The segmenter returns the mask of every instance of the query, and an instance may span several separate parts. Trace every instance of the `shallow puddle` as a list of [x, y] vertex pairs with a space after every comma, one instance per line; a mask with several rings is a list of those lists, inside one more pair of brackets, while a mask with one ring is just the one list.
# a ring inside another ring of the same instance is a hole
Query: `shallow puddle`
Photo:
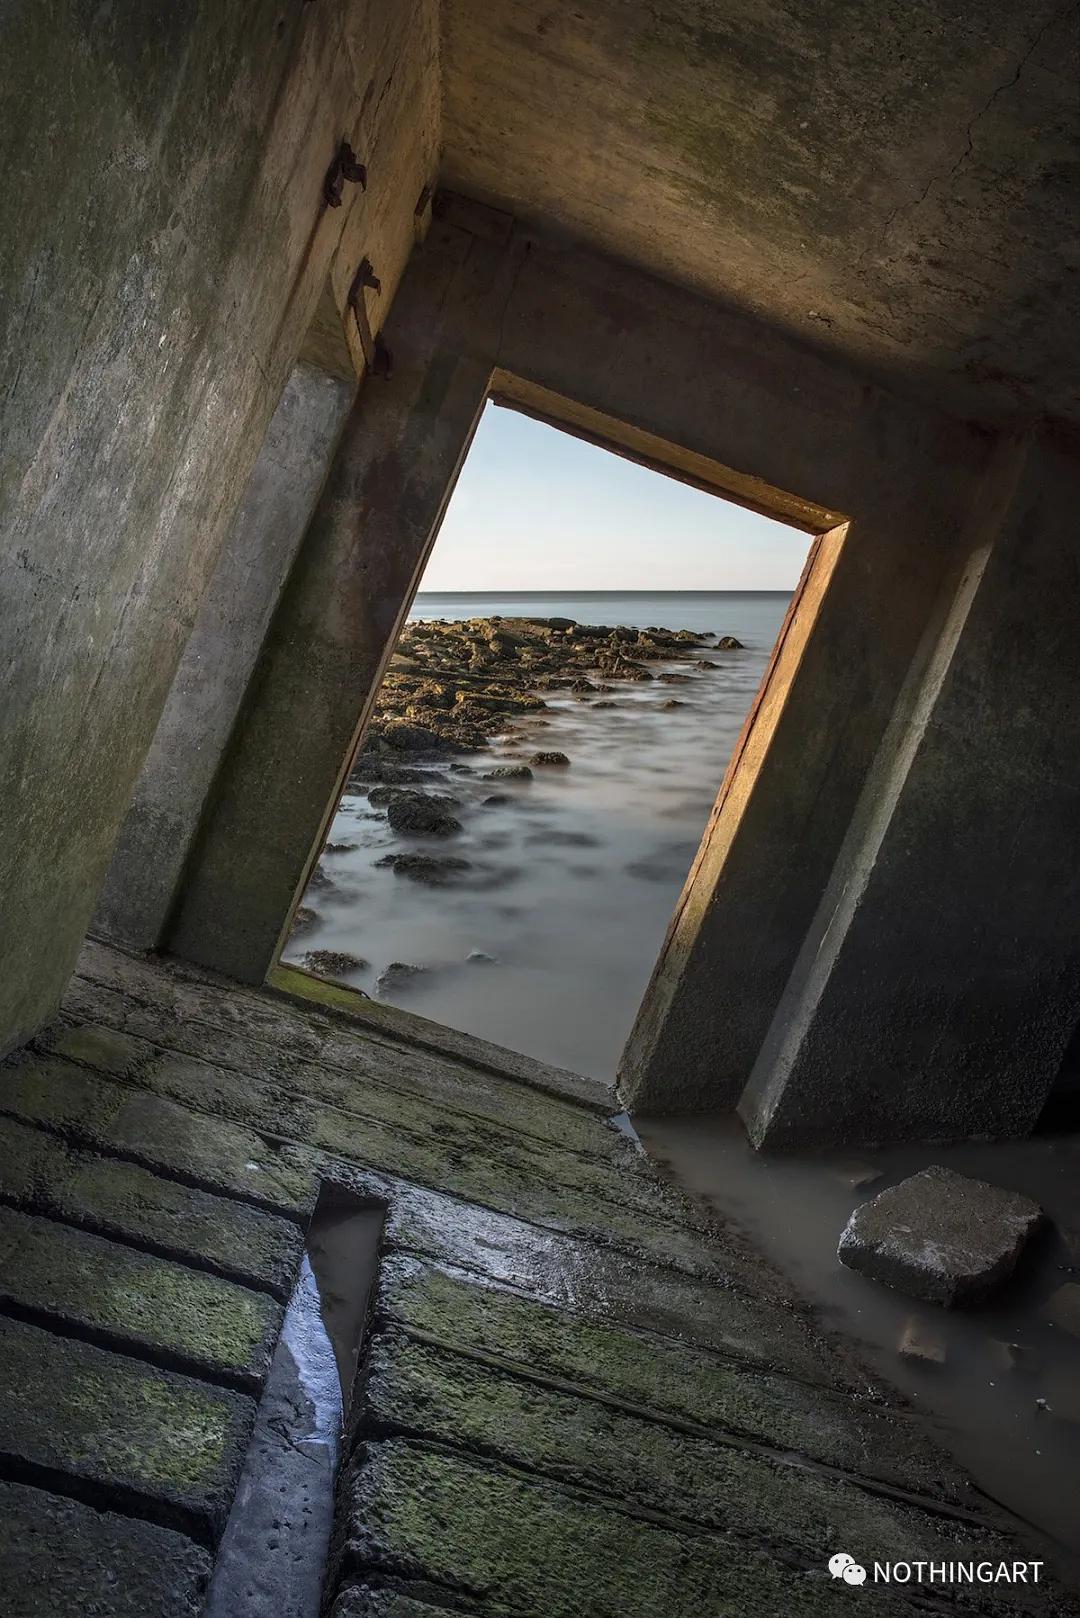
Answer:
[[[861, 1155], [769, 1156], [753, 1152], [733, 1115], [674, 1120], [634, 1119], [634, 1124], [650, 1155], [664, 1173], [724, 1218], [738, 1222], [813, 1305], [826, 1326], [854, 1343], [863, 1362], [944, 1428], [946, 1445], [985, 1491], [1062, 1548], [1055, 1561], [1080, 1577], [1080, 1340], [1045, 1318], [1046, 1302], [1058, 1288], [1080, 1277], [1080, 1136], [1042, 1137], [1020, 1142], [896, 1148]], [[919, 1303], [842, 1267], [836, 1259], [837, 1242], [853, 1208], [931, 1162], [1026, 1193], [1041, 1203], [1053, 1223], [1028, 1249], [1011, 1284], [978, 1309], [950, 1310]], [[897, 1347], [911, 1324], [926, 1344], [939, 1346], [945, 1363], [902, 1358]]]

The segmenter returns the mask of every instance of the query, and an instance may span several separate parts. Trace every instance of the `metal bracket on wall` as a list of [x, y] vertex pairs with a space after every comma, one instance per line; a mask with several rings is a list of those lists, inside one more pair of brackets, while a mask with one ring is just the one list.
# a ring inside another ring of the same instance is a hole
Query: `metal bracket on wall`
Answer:
[[366, 191], [367, 177], [366, 166], [359, 161], [350, 143], [343, 139], [324, 180], [324, 198], [328, 206], [336, 208], [342, 205], [343, 186], [346, 181], [360, 185]]
[[376, 374], [389, 375], [379, 355], [388, 353], [378, 338], [373, 335], [368, 317], [363, 294], [366, 288], [381, 293], [381, 281], [375, 274], [370, 260], [366, 257], [361, 260], [349, 289], [347, 303], [353, 315], [363, 357], [364, 367]]

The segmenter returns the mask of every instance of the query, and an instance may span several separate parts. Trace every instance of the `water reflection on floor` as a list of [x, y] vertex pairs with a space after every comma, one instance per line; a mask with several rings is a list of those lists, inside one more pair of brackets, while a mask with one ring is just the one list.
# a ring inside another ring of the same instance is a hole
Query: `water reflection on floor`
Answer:
[[[1046, 1300], [1063, 1285], [1080, 1280], [1080, 1136], [1042, 1137], [1020, 1142], [896, 1148], [864, 1155], [768, 1156], [751, 1151], [735, 1118], [634, 1119], [639, 1136], [664, 1172], [725, 1217], [737, 1220], [818, 1309], [824, 1324], [857, 1343], [863, 1361], [947, 1430], [946, 1444], [973, 1475], [981, 1488], [1063, 1548], [1056, 1561], [1080, 1578], [1080, 1339], [1045, 1319]], [[1012, 1285], [979, 1309], [951, 1311], [912, 1301], [839, 1265], [834, 1254], [851, 1209], [907, 1175], [934, 1162], [1030, 1195], [1040, 1202], [1054, 1224], [1027, 1253]], [[920, 1364], [899, 1357], [896, 1346], [910, 1321], [945, 1350], [945, 1364]], [[881, 1177], [858, 1185], [870, 1171]]]
[[[743, 651], [701, 653], [715, 668], [684, 662], [653, 667], [687, 677], [676, 682], [620, 683], [584, 702], [564, 692], [544, 693], [549, 707], [483, 754], [423, 768], [431, 789], [454, 794], [463, 832], [452, 838], [397, 838], [361, 790], [346, 793], [332, 827], [322, 869], [325, 876], [304, 898], [319, 919], [309, 931], [292, 939], [285, 958], [302, 964], [308, 950], [344, 951], [364, 959], [365, 967], [332, 975], [370, 993], [387, 964], [399, 961], [425, 970], [384, 991], [386, 998], [427, 1017], [576, 1071], [611, 1078], [739, 731], [761, 677], [786, 603], [778, 599], [768, 633]], [[375, 864], [381, 856], [405, 850], [466, 859], [471, 867], [441, 887], [427, 887]], [[565, 751], [571, 768], [536, 768], [532, 781], [482, 779], [498, 764], [526, 760], [538, 749]]]

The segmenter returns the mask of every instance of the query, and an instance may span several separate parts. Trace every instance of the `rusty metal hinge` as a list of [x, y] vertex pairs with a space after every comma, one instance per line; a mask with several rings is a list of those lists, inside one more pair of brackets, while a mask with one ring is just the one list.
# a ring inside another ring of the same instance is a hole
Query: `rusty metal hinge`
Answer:
[[344, 181], [358, 184], [366, 191], [367, 181], [367, 171], [365, 165], [359, 161], [350, 143], [343, 139], [324, 180], [324, 198], [328, 206], [335, 208], [341, 206]]

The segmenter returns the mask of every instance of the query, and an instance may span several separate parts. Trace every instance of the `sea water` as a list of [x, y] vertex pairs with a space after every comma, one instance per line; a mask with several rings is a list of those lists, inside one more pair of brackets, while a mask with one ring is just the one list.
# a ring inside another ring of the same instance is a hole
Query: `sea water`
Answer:
[[[584, 623], [677, 629], [736, 636], [744, 650], [699, 654], [721, 666], [710, 670], [692, 662], [649, 666], [689, 676], [684, 682], [615, 682], [602, 710], [564, 691], [544, 692], [547, 710], [514, 727], [488, 750], [459, 760], [469, 771], [450, 771], [448, 760], [430, 768], [430, 786], [458, 797], [463, 833], [451, 839], [398, 839], [360, 791], [345, 792], [328, 838], [349, 851], [324, 855], [321, 867], [330, 881], [309, 888], [305, 902], [319, 917], [312, 930], [292, 939], [285, 958], [301, 962], [309, 950], [334, 950], [362, 958], [364, 967], [333, 974], [373, 995], [383, 969], [394, 961], [423, 969], [384, 995], [416, 1013], [575, 1071], [611, 1079], [746, 713], [760, 682], [790, 598], [787, 592], [419, 594], [412, 618], [565, 617]], [[378, 858], [407, 848], [467, 859], [471, 869], [457, 883], [426, 887], [375, 865]], [[500, 763], [524, 761], [540, 749], [567, 753], [569, 769], [536, 769], [531, 782], [489, 782], [482, 776]], [[509, 802], [487, 806], [483, 800], [497, 792]]]

